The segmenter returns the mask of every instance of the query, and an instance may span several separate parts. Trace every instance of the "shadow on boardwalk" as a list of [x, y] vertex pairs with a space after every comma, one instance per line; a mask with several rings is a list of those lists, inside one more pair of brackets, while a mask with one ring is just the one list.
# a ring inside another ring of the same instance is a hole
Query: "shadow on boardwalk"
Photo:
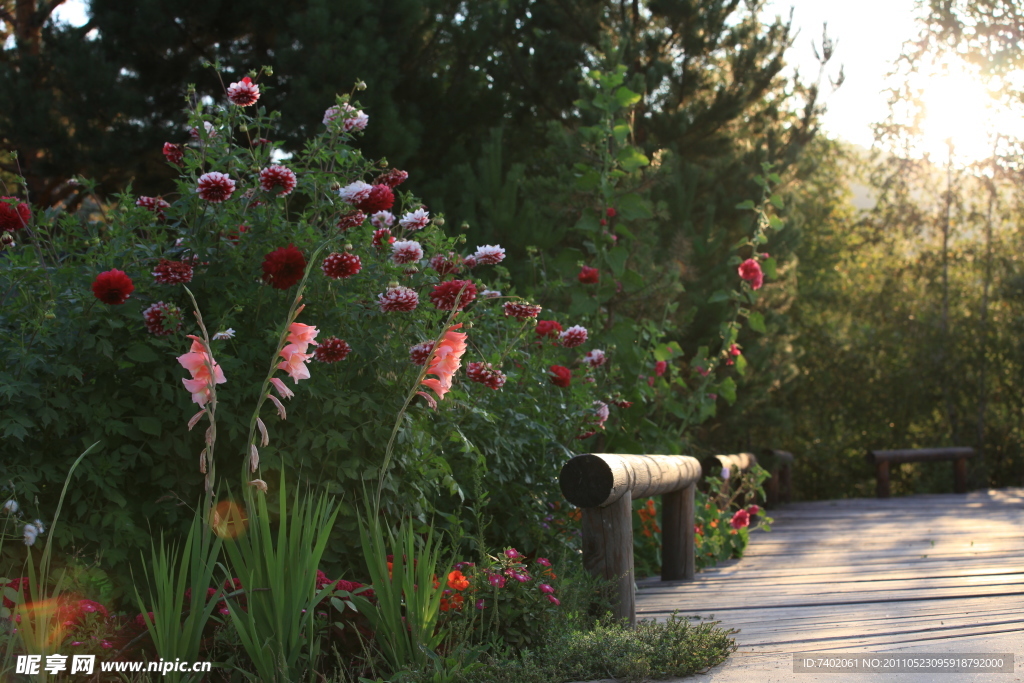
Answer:
[[738, 650], [726, 664], [707, 675], [689, 680], [732, 681], [787, 681], [850, 680], [850, 675], [793, 674], [793, 654], [813, 652], [851, 653], [912, 652], [922, 653], [1017, 652], [1017, 674], [851, 675], [861, 680], [1022, 680], [1024, 650], [1024, 488], [955, 494], [797, 503], [773, 512], [773, 532], [754, 534], [745, 557], [700, 573], [694, 582], [662, 583], [655, 578], [639, 581], [637, 618], [665, 618], [673, 612], [721, 622], [724, 627], [737, 629]]

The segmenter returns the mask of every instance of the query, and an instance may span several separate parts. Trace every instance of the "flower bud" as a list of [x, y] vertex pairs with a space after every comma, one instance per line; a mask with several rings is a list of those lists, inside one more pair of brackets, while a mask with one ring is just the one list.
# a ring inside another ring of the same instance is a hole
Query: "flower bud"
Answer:
[[354, 247], [353, 248], [353, 244], [347, 242], [344, 246], [344, 250], [347, 251], [352, 251]]
[[396, 281], [393, 280], [388, 283], [388, 288], [397, 288], [400, 284]]
[[438, 226], [442, 226], [445, 224], [445, 220], [440, 217], [436, 217], [433, 219], [433, 223]]
[[358, 79], [355, 84], [355, 89], [358, 91], [363, 91], [367, 89], [366, 83], [362, 79]]
[[0, 242], [5, 246], [13, 246], [14, 242], [14, 235], [9, 232], [3, 232], [0, 238]]
[[242, 132], [246, 132], [248, 131], [248, 127], [246, 123], [241, 123], [239, 126], [239, 130]]
[[461, 244], [465, 244], [467, 240], [465, 235], [463, 235], [458, 238], [458, 243]]
[[269, 66], [266, 66], [262, 67], [267, 76], [273, 76], [273, 68]]
[[51, 311], [47, 311], [44, 315], [45, 320], [46, 319], [50, 319], [51, 320], [56, 318], [56, 315]]
[[461, 231], [462, 230], [467, 230], [470, 228], [470, 224], [464, 220], [460, 226]]

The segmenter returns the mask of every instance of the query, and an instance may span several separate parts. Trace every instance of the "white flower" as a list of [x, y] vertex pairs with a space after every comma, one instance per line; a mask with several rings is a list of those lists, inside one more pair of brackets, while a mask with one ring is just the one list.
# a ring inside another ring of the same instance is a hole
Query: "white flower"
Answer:
[[479, 247], [473, 256], [478, 264], [488, 264], [492, 265], [500, 263], [505, 257], [505, 251], [502, 247], [495, 245], [484, 245]]
[[587, 352], [583, 358], [583, 362], [593, 368], [599, 367], [605, 364], [607, 360], [605, 352], [599, 349], [594, 349]]
[[501, 296], [501, 291], [485, 289], [481, 294], [481, 297], [486, 298], [495, 298]]
[[407, 230], [419, 230], [425, 228], [429, 221], [429, 213], [422, 208], [413, 212], [407, 213], [400, 221], [400, 225]]
[[18, 504], [14, 499], [9, 499], [4, 503], [3, 508], [8, 514], [14, 514], [18, 512], [19, 508]]
[[30, 546], [34, 545], [39, 531], [33, 524], [26, 524], [23, 531], [25, 545]]
[[373, 186], [361, 181], [356, 181], [340, 189], [339, 194], [343, 201], [351, 205], [356, 205], [360, 202], [368, 198]]
[[213, 335], [212, 340], [223, 340], [232, 339], [235, 334], [234, 328], [229, 328], [225, 330], [218, 332]]
[[730, 477], [730, 468], [728, 467], [723, 467], [721, 471], [721, 477], [724, 481], [728, 481]]
[[41, 534], [45, 531], [45, 526], [41, 520], [37, 519], [32, 523], [36, 528], [38, 533]]
[[371, 215], [371, 223], [374, 227], [379, 229], [384, 228], [388, 228], [393, 225], [395, 218], [393, 214], [389, 211], [381, 211]]
[[406, 264], [416, 262], [423, 258], [423, 251], [421, 246], [418, 242], [410, 240], [400, 240], [392, 243], [392, 261], [396, 264]]

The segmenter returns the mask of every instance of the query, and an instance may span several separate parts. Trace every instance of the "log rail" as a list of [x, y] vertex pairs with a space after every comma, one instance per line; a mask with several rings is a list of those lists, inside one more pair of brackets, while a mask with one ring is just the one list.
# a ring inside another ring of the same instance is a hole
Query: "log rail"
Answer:
[[942, 448], [879, 450], [868, 450], [867, 460], [876, 467], [876, 493], [878, 498], [890, 498], [890, 464], [914, 462], [952, 461], [954, 474], [954, 493], [967, 493], [967, 459], [975, 456], [975, 449], [967, 447], [950, 447]]

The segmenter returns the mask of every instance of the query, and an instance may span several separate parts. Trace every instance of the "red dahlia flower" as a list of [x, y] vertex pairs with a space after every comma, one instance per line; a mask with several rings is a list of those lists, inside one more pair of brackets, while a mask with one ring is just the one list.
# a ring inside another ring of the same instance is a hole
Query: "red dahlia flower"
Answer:
[[378, 176], [374, 181], [375, 184], [382, 184], [394, 188], [404, 182], [408, 177], [408, 173], [398, 169], [392, 169]]
[[333, 253], [324, 259], [322, 266], [322, 270], [325, 275], [333, 279], [344, 279], [352, 276], [360, 272], [361, 268], [361, 259], [357, 255], [346, 252], [342, 253]]
[[351, 351], [351, 346], [344, 340], [334, 337], [330, 337], [321, 341], [315, 350], [313, 356], [314, 359], [322, 362], [333, 363], [343, 361]]
[[467, 376], [470, 380], [484, 385], [493, 390], [498, 390], [503, 386], [506, 380], [506, 376], [499, 370], [495, 368], [490, 363], [474, 362], [467, 365]]
[[262, 279], [273, 287], [282, 290], [287, 289], [296, 284], [302, 279], [306, 265], [304, 254], [290, 243], [288, 247], [280, 248], [266, 255], [262, 265], [263, 275]]
[[0, 231], [13, 232], [26, 226], [31, 218], [31, 212], [27, 204], [23, 202], [17, 202], [17, 198], [5, 196], [0, 198]]
[[584, 265], [578, 275], [579, 282], [585, 284], [597, 284], [599, 281], [600, 274], [598, 269], [587, 266]]
[[437, 254], [430, 258], [429, 264], [439, 275], [443, 276], [451, 274], [456, 274], [461, 271], [462, 258], [450, 251], [447, 255]]
[[739, 265], [738, 272], [740, 277], [744, 280], [748, 282], [753, 290], [759, 289], [763, 283], [763, 273], [759, 262], [755, 259], [748, 259]]
[[394, 195], [390, 187], [382, 184], [378, 184], [371, 187], [367, 196], [357, 200], [354, 206], [368, 214], [372, 214], [382, 211], [388, 210], [394, 205]]
[[396, 265], [400, 265], [418, 262], [423, 256], [423, 250], [421, 246], [418, 242], [411, 240], [402, 240], [391, 243], [392, 253], [392, 260]]
[[538, 305], [532, 305], [521, 302], [506, 302], [503, 306], [504, 313], [506, 317], [513, 317], [520, 320], [525, 320], [537, 317], [543, 308]]
[[295, 188], [297, 184], [297, 178], [294, 172], [282, 165], [273, 165], [261, 170], [260, 175], [260, 186], [263, 191], [273, 193], [276, 191], [276, 196], [283, 197], [291, 193]]
[[396, 238], [391, 233], [390, 229], [386, 228], [380, 228], [373, 233], [372, 241], [372, 245], [378, 249], [382, 248], [384, 243], [390, 244], [395, 242]]
[[410, 347], [410, 361], [416, 365], [423, 365], [429, 359], [433, 346], [433, 341], [427, 341]]
[[153, 304], [146, 309], [142, 313], [147, 330], [152, 334], [158, 336], [167, 336], [181, 329], [182, 321], [181, 311], [175, 306], [161, 301]]
[[184, 151], [182, 146], [168, 142], [164, 143], [162, 152], [168, 162], [177, 165], [182, 165]]
[[586, 327], [575, 325], [557, 335], [562, 346], [569, 348], [573, 348], [581, 345], [587, 341], [588, 333]]
[[342, 215], [337, 224], [338, 230], [347, 231], [348, 229], [361, 226], [365, 220], [366, 216], [362, 211], [355, 210]]
[[193, 277], [193, 266], [188, 263], [161, 259], [159, 263], [152, 272], [153, 277], [157, 283], [171, 285], [189, 283]]
[[477, 292], [475, 284], [467, 280], [453, 280], [437, 284], [429, 296], [437, 309], [451, 311], [456, 305], [456, 299], [458, 302], [458, 310], [462, 310], [475, 299]]
[[401, 286], [396, 287], [391, 287], [384, 293], [377, 295], [381, 312], [408, 312], [417, 308], [419, 302], [417, 292], [407, 287]]
[[96, 298], [110, 305], [116, 305], [123, 304], [134, 289], [133, 281], [122, 271], [115, 268], [98, 275], [92, 284], [92, 290]]
[[587, 352], [582, 361], [585, 364], [593, 368], [601, 367], [607, 362], [607, 358], [605, 352], [599, 349], [594, 349]]
[[497, 245], [483, 245], [472, 255], [477, 264], [495, 265], [501, 262], [505, 257], [505, 250], [501, 247]]
[[231, 179], [228, 175], [217, 172], [210, 172], [201, 176], [198, 181], [196, 191], [201, 198], [212, 203], [221, 203], [229, 199], [232, 195], [235, 189], [235, 181]]
[[549, 375], [552, 383], [560, 387], [566, 388], [570, 386], [571, 380], [571, 371], [564, 366], [552, 365], [549, 369]]
[[562, 331], [562, 326], [555, 321], [547, 320], [539, 320], [535, 329], [536, 334], [541, 337], [557, 337]]
[[249, 106], [255, 104], [260, 96], [259, 88], [248, 76], [243, 78], [240, 82], [231, 83], [227, 89], [227, 98], [234, 104], [238, 106]]
[[164, 209], [169, 208], [170, 204], [160, 197], [155, 197], [141, 196], [136, 202], [136, 206], [146, 209], [156, 214], [158, 219], [165, 219]]

